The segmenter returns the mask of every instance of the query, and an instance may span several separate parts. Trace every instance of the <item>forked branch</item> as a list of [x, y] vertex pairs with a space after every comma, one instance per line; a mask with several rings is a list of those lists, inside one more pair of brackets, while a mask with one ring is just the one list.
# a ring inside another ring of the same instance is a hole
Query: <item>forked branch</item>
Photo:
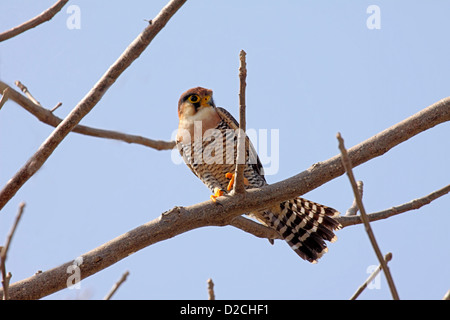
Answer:
[[339, 148], [341, 152], [342, 162], [345, 169], [351, 185], [357, 205], [361, 214], [361, 218], [364, 224], [366, 232], [369, 238], [376, 255], [384, 272], [391, 292], [394, 300], [399, 300], [399, 298], [393, 279], [386, 261], [385, 261], [375, 237], [365, 210], [357, 184], [353, 172], [352, 168], [352, 164], [344, 144], [344, 141], [340, 133], [338, 132], [337, 137], [339, 144]]
[[[95, 128], [77, 124], [72, 130], [72, 132], [94, 137], [110, 139], [121, 141], [132, 144], [138, 144], [158, 150], [170, 150], [174, 148], [176, 142], [172, 141], [155, 140], [140, 136], [123, 133], [115, 131]], [[55, 115], [54, 114], [55, 109], [61, 105], [59, 102], [51, 111], [34, 102], [9, 86], [0, 80], [0, 92], [8, 92], [7, 97], [22, 107], [30, 113], [34, 115], [37, 119], [46, 124], [56, 128], [63, 120]], [[7, 96], [3, 95], [1, 101]]]

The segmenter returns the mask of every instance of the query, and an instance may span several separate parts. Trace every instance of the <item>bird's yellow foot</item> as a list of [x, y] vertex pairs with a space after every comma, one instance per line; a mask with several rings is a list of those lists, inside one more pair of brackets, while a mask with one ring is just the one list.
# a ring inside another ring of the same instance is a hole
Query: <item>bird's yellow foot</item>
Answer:
[[230, 179], [229, 183], [227, 187], [227, 191], [229, 191], [233, 188], [235, 177], [235, 175], [229, 172], [225, 174], [225, 177], [228, 179]]
[[[235, 174], [233, 173], [227, 172], [225, 175], [226, 178], [229, 179], [230, 179], [230, 181], [227, 187], [227, 191], [230, 191], [233, 187], [235, 179]], [[249, 185], [249, 183], [248, 179], [244, 177], [244, 185]]]
[[214, 195], [211, 195], [210, 198], [212, 201], [216, 203], [217, 202], [216, 198], [221, 196], [225, 193], [219, 188], [215, 188], [214, 191]]

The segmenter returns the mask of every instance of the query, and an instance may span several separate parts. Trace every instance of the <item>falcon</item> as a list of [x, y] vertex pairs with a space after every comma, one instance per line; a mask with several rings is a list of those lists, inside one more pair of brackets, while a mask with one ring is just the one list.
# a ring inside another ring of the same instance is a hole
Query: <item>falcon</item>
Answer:
[[[179, 124], [176, 141], [178, 149], [186, 164], [197, 177], [212, 191], [211, 200], [217, 203], [217, 198], [230, 192], [233, 186], [237, 155], [238, 135], [239, 124], [227, 110], [215, 106], [212, 90], [198, 87], [187, 90], [181, 96], [178, 103]], [[339, 212], [332, 208], [298, 197], [249, 214], [265, 225], [274, 229], [302, 259], [314, 263], [328, 251], [326, 241], [333, 242], [337, 240], [333, 230], [338, 230], [342, 226], [333, 218], [338, 216]], [[262, 166], [254, 147], [246, 135], [245, 156], [244, 183], [246, 189], [263, 187], [267, 184]]]

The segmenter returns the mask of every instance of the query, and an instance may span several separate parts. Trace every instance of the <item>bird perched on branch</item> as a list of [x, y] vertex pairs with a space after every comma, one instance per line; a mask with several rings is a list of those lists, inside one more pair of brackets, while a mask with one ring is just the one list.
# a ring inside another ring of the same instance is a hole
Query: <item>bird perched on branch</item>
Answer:
[[[199, 87], [195, 87], [182, 94], [178, 103], [179, 126], [177, 136], [177, 146], [186, 164], [192, 171], [213, 193], [211, 200], [216, 202], [218, 197], [232, 190], [236, 165], [239, 123], [225, 109], [215, 106], [211, 90]], [[337, 239], [333, 231], [340, 228], [340, 224], [334, 219], [339, 213], [335, 209], [298, 197], [250, 214], [267, 226], [274, 228], [289, 245], [301, 258], [314, 263], [328, 250], [325, 241], [333, 242]], [[245, 149], [244, 183], [246, 189], [263, 187], [267, 184], [259, 157], [249, 139], [245, 135], [245, 143], [240, 143]]]

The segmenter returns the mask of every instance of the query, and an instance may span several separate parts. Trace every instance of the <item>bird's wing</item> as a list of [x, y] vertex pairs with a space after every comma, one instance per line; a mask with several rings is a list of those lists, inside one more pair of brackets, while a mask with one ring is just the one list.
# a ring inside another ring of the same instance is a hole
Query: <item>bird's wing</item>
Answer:
[[[185, 163], [194, 174], [195, 175], [199, 178], [200, 178], [199, 174], [198, 173], [191, 164], [190, 157], [192, 156], [188, 153], [190, 153], [190, 148], [187, 153], [185, 148], [186, 146], [181, 142], [177, 142], [177, 147]], [[187, 158], [188, 156], [189, 158]]]
[[[253, 168], [259, 175], [264, 176], [264, 170], [258, 155], [253, 145], [247, 135], [246, 136], [246, 141], [248, 142], [249, 148], [249, 162], [253, 167]], [[223, 120], [227, 123], [229, 127], [235, 130], [239, 129], [239, 124], [237, 120], [225, 109], [220, 107], [216, 107], [216, 109], [218, 113], [222, 120]]]

